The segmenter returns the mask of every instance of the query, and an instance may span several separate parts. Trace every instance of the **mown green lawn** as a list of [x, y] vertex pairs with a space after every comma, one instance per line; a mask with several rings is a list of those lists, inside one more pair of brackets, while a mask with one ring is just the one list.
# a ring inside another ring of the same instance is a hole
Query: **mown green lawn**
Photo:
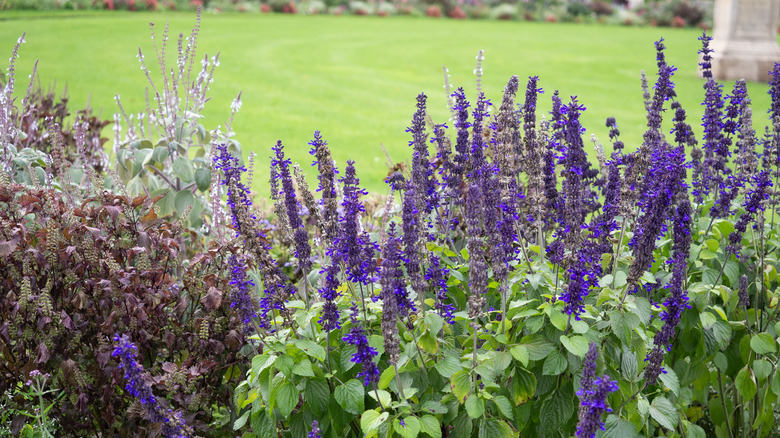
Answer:
[[[441, 66], [449, 67], [453, 84], [463, 86], [471, 98], [475, 98], [474, 58], [480, 48], [485, 50], [483, 89], [498, 107], [504, 85], [513, 73], [522, 78], [537, 74], [545, 91], [540, 108], [549, 112], [549, 96], [558, 88], [563, 96], [576, 95], [587, 108], [582, 120], [588, 131], [608, 143], [604, 119], [615, 115], [629, 149], [640, 143], [645, 124], [639, 76], [644, 68], [653, 82], [656, 65], [653, 42], [662, 36], [666, 40], [668, 61], [679, 68], [675, 75], [676, 91], [693, 124], [698, 127], [701, 118], [702, 80], [696, 76], [700, 31], [689, 29], [612, 27], [608, 26], [491, 21], [462, 21], [405, 17], [316, 16], [204, 14], [199, 49], [211, 55], [220, 52], [221, 67], [217, 71], [204, 123], [209, 130], [229, 116], [229, 104], [240, 90], [244, 103], [234, 126], [246, 154], [250, 149], [265, 157], [277, 139], [283, 140], [293, 161], [309, 164], [308, 144], [314, 130], [321, 130], [341, 168], [347, 159], [356, 160], [362, 182], [370, 191], [386, 191], [382, 180], [387, 172], [381, 145], [385, 146], [396, 161], [408, 159], [408, 135], [404, 132], [415, 109], [415, 96], [422, 91], [429, 95], [429, 110], [438, 123], [448, 119]], [[149, 65], [155, 65], [148, 23], [155, 22], [159, 34], [168, 20], [173, 36], [168, 53], [173, 55], [178, 32], [188, 34], [195, 20], [194, 14], [166, 13], [15, 14], [0, 11], [0, 53], [7, 58], [18, 36], [27, 31], [27, 44], [22, 45], [17, 90], [23, 90], [35, 59], [39, 59], [38, 74], [44, 87], [56, 80], [59, 89], [66, 84], [75, 110], [89, 101], [109, 119], [116, 110], [112, 96], [120, 94], [126, 110], [142, 109], [146, 82], [135, 55], [140, 44]], [[766, 84], [749, 84], [758, 130], [763, 131], [769, 102]], [[253, 189], [266, 194], [267, 160], [260, 160]], [[109, 127], [105, 136], [113, 137]]]

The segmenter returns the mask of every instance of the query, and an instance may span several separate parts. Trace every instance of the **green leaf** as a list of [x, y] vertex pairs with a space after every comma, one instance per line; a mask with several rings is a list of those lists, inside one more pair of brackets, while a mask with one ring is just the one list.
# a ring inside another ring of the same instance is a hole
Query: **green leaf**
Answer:
[[274, 364], [276, 368], [282, 372], [285, 376], [290, 377], [292, 376], [292, 369], [294, 365], [294, 360], [292, 357], [285, 355], [286, 356], [281, 356], [277, 358]]
[[136, 197], [145, 194], [144, 187], [143, 183], [139, 177], [140, 176], [135, 176], [127, 183], [126, 188], [128, 195], [132, 197]]
[[459, 402], [463, 403], [466, 398], [469, 394], [471, 385], [469, 372], [466, 370], [460, 370], [452, 375], [450, 379], [450, 383], [453, 395], [455, 395]]
[[276, 359], [275, 355], [262, 354], [255, 356], [252, 360], [252, 371], [255, 376], [257, 376], [266, 368], [272, 365]]
[[552, 309], [549, 317], [552, 324], [557, 328], [562, 331], [566, 330], [567, 324], [569, 319], [568, 315], [561, 312], [560, 310]]
[[670, 367], [666, 367], [665, 372], [660, 374], [659, 378], [668, 389], [674, 394], [679, 397], [680, 393], [680, 386], [678, 377], [674, 370]]
[[776, 352], [776, 344], [774, 339], [771, 334], [766, 332], [762, 332], [752, 336], [750, 342], [751, 349], [758, 354], [772, 354]]
[[456, 356], [444, 356], [444, 360], [438, 362], [433, 366], [441, 376], [445, 378], [449, 378], [458, 371], [463, 369], [459, 359]]
[[[324, 361], [326, 358], [326, 350], [322, 346], [315, 342], [307, 339], [293, 339], [292, 342], [295, 346], [306, 353], [307, 355], [320, 361]], [[351, 361], [351, 354], [349, 358]]]
[[209, 189], [211, 181], [211, 169], [201, 167], [196, 170], [194, 174], [196, 185], [199, 191], [204, 192]]
[[[356, 365], [356, 362], [352, 362], [353, 355], [357, 353], [357, 348], [353, 345], [344, 345], [340, 350], [341, 355], [340, 360], [341, 367], [342, 371], [348, 371]], [[387, 368], [392, 370], [392, 367]]]
[[378, 388], [382, 389], [386, 389], [389, 385], [395, 376], [395, 367], [387, 367], [382, 373], [379, 380], [378, 384]]
[[269, 437], [276, 436], [277, 432], [276, 422], [269, 416], [265, 409], [262, 409], [252, 414], [251, 420], [250, 424], [255, 435], [259, 437]]
[[722, 350], [726, 349], [730, 343], [732, 334], [732, 329], [726, 321], [721, 320], [717, 320], [713, 327], [713, 333], [717, 342]]
[[687, 435], [688, 438], [706, 438], [706, 434], [703, 428], [695, 424], [685, 421], [686, 425]]
[[603, 438], [637, 438], [639, 437], [633, 424], [628, 420], [620, 418], [613, 414], [609, 414], [605, 422], [605, 429], [603, 434]]
[[233, 426], [233, 430], [236, 431], [244, 427], [244, 426], [247, 422], [249, 418], [251, 411], [246, 411], [244, 414], [235, 421]]
[[502, 395], [498, 395], [493, 398], [493, 401], [502, 415], [503, 416], [508, 419], [513, 420], [514, 416], [512, 407], [511, 403], [508, 398]]
[[420, 431], [434, 438], [442, 438], [442, 433], [441, 426], [437, 418], [431, 415], [424, 415], [420, 420]]
[[515, 345], [510, 348], [510, 352], [513, 357], [521, 363], [524, 367], [528, 367], [529, 357], [529, 353], [528, 349], [524, 346], [520, 345]]
[[579, 357], [584, 358], [587, 353], [589, 349], [589, 344], [586, 338], [582, 336], [570, 336], [560, 335], [560, 341], [568, 351], [574, 355]]
[[627, 283], [627, 272], [623, 271], [618, 271], [615, 276], [615, 283], [614, 285], [616, 289], [625, 286]]
[[535, 375], [526, 369], [516, 367], [515, 372], [510, 387], [511, 398], [516, 407], [526, 402], [532, 398], [535, 393], [537, 382]]
[[568, 364], [566, 359], [561, 353], [556, 350], [550, 353], [545, 360], [543, 366], [543, 375], [548, 375], [555, 376], [561, 374], [566, 368]]
[[444, 321], [444, 320], [439, 314], [432, 312], [426, 312], [425, 317], [425, 321], [428, 327], [429, 332], [437, 335], [441, 331]]
[[755, 396], [757, 392], [757, 385], [752, 371], [747, 364], [738, 373], [735, 379], [735, 385], [738, 392], [745, 400], [752, 400]]
[[555, 346], [543, 336], [538, 334], [524, 336], [520, 342], [528, 351], [530, 360], [540, 360], [546, 358], [550, 352], [554, 350]]
[[389, 412], [384, 412], [380, 413], [376, 410], [368, 410], [362, 413], [360, 422], [362, 431], [364, 435], [368, 435], [374, 431], [378, 431], [380, 426], [389, 416]]
[[753, 361], [753, 365], [752, 368], [755, 376], [758, 382], [762, 382], [771, 374], [772, 370], [772, 364], [768, 360], [764, 359], [758, 359]]
[[306, 383], [306, 388], [304, 394], [306, 403], [312, 411], [313, 414], [318, 417], [322, 417], [327, 412], [331, 394], [326, 381], [322, 379], [308, 379]]
[[667, 429], [674, 429], [678, 422], [678, 416], [677, 411], [671, 402], [665, 397], [659, 396], [652, 401], [650, 408], [650, 415], [655, 420], [663, 427]]
[[421, 405], [420, 411], [429, 413], [434, 414], [444, 414], [448, 413], [449, 409], [445, 405], [440, 402], [434, 401], [426, 401]]
[[419, 435], [420, 429], [420, 422], [416, 417], [412, 416], [408, 416], [402, 419], [404, 421], [404, 425], [400, 424], [401, 419], [397, 419], [393, 422], [394, 430], [398, 433], [404, 438], [415, 438]]
[[467, 438], [471, 437], [473, 426], [472, 420], [463, 409], [458, 415], [453, 422], [453, 427], [452, 434], [453, 438]]
[[573, 401], [573, 395], [570, 391], [554, 390], [542, 401], [540, 411], [540, 420], [545, 430], [549, 432], [557, 430], [568, 422], [574, 412]]
[[194, 198], [193, 194], [188, 190], [182, 190], [177, 192], [174, 198], [174, 205], [176, 213], [180, 215], [184, 213], [187, 208], [193, 206]]
[[422, 350], [430, 354], [435, 355], [438, 351], [438, 342], [434, 336], [433, 337], [430, 331], [426, 331], [418, 340], [418, 344]]
[[517, 435], [506, 421], [500, 420], [493, 418], [487, 418], [482, 422], [482, 426], [480, 429], [479, 438], [513, 438]]
[[301, 376], [310, 377], [314, 377], [313, 369], [311, 362], [308, 358], [304, 358], [300, 363], [295, 364], [292, 370], [293, 374]]
[[194, 169], [191, 161], [183, 156], [179, 156], [174, 160], [173, 165], [173, 170], [175, 175], [181, 180], [185, 183], [191, 183], [194, 179]]
[[[391, 404], [392, 400], [391, 394], [384, 390], [377, 389], [376, 391], [369, 391], [367, 392], [370, 397], [380, 403], [383, 407], [387, 408]], [[379, 399], [376, 399], [378, 395]]]
[[468, 415], [473, 419], [481, 417], [484, 412], [485, 408], [485, 403], [483, 399], [479, 397], [476, 396], [467, 398], [465, 405]]
[[699, 314], [699, 316], [703, 329], [710, 329], [713, 327], [717, 320], [716, 318], [712, 313], [708, 312], [703, 312]]
[[363, 384], [356, 379], [351, 379], [344, 384], [337, 386], [334, 392], [334, 398], [343, 409], [347, 412], [357, 415], [364, 411], [364, 405], [365, 389]]
[[635, 355], [629, 348], [624, 348], [621, 357], [621, 373], [623, 374], [624, 378], [630, 381], [635, 381], [638, 371], [638, 363]]
[[284, 381], [281, 385], [273, 389], [271, 396], [282, 415], [284, 419], [288, 419], [290, 414], [298, 403], [299, 399], [299, 394], [297, 389], [293, 383], [289, 381]]

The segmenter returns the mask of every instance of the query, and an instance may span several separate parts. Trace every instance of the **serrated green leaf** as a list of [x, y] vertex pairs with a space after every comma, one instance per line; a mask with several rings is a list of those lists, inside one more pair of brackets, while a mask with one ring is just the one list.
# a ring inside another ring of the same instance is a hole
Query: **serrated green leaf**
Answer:
[[678, 420], [678, 416], [677, 411], [671, 402], [664, 397], [658, 395], [652, 402], [650, 406], [650, 416], [663, 427], [667, 429], [673, 429], [677, 426]]
[[615, 283], [614, 285], [615, 289], [620, 288], [626, 285], [627, 283], [627, 273], [624, 271], [618, 271], [615, 276]]
[[484, 412], [485, 408], [485, 403], [483, 399], [479, 397], [475, 396], [467, 399], [465, 403], [466, 410], [469, 416], [473, 419], [481, 417]]
[[285, 376], [290, 377], [292, 376], [292, 369], [294, 365], [294, 359], [287, 355], [278, 357], [274, 363], [274, 366], [284, 374]]
[[314, 377], [313, 369], [311, 362], [308, 358], [305, 358], [299, 362], [300, 363], [295, 364], [292, 370], [293, 374], [306, 377]]
[[752, 368], [755, 376], [758, 382], [762, 382], [771, 374], [773, 369], [772, 365], [768, 360], [764, 359], [758, 359], [753, 361], [753, 365]]
[[584, 358], [587, 353], [589, 349], [589, 344], [586, 338], [582, 336], [569, 336], [561, 335], [560, 340], [563, 345], [568, 351], [574, 355], [579, 357]]
[[573, 394], [566, 391], [558, 390], [552, 392], [542, 401], [540, 411], [540, 419], [545, 431], [550, 432], [557, 430], [568, 422], [574, 412], [573, 399]]
[[299, 394], [297, 389], [293, 383], [289, 381], [285, 381], [280, 385], [272, 389], [271, 396], [282, 415], [283, 419], [288, 419], [290, 414], [298, 403], [299, 399]]
[[695, 424], [686, 421], [686, 429], [688, 438], [706, 438], [706, 433], [703, 428]]
[[376, 410], [366, 410], [361, 416], [361, 429], [364, 435], [368, 435], [372, 432], [378, 431], [380, 426], [389, 416], [389, 412], [383, 412], [381, 413]]
[[173, 165], [173, 169], [174, 173], [179, 179], [185, 183], [191, 183], [194, 179], [194, 168], [191, 161], [183, 156], [179, 156], [174, 160]]
[[434, 367], [441, 376], [445, 378], [449, 378], [458, 371], [463, 369], [459, 359], [453, 356], [445, 356], [443, 360], [436, 362]]
[[418, 344], [422, 350], [430, 354], [435, 355], [438, 351], [438, 342], [434, 336], [432, 335], [430, 331], [426, 331], [423, 335], [418, 338]]
[[329, 388], [326, 381], [322, 379], [308, 379], [306, 383], [306, 388], [304, 394], [306, 401], [306, 403], [312, 411], [313, 414], [318, 417], [322, 417], [327, 411], [331, 396]]
[[559, 352], [556, 350], [550, 353], [545, 360], [543, 366], [543, 375], [547, 375], [554, 376], [561, 374], [565, 370], [568, 365], [566, 358]]
[[395, 376], [395, 367], [387, 367], [382, 373], [379, 380], [378, 384], [378, 388], [382, 389], [386, 389], [389, 385]]
[[511, 403], [508, 398], [502, 395], [499, 395], [494, 397], [492, 401], [496, 404], [500, 413], [507, 419], [514, 420], [514, 416], [512, 407]]
[[275, 421], [269, 416], [265, 409], [260, 410], [252, 413], [250, 424], [255, 435], [259, 437], [268, 437], [275, 436], [277, 432]]
[[[307, 355], [320, 361], [324, 361], [326, 358], [326, 351], [324, 347], [313, 341], [306, 339], [293, 339], [292, 342], [295, 346], [306, 353]], [[351, 361], [351, 356], [349, 358]]]
[[520, 342], [528, 351], [530, 360], [540, 360], [546, 358], [550, 352], [554, 350], [555, 348], [554, 344], [541, 335], [536, 334], [523, 337]]
[[[376, 391], [369, 391], [367, 392], [370, 397], [376, 401], [382, 406], [386, 408], [389, 406], [392, 401], [392, 398], [390, 393], [384, 390], [377, 389]], [[378, 395], [379, 399], [376, 399]]]
[[469, 371], [465, 370], [460, 370], [452, 375], [450, 379], [450, 384], [452, 391], [453, 395], [455, 395], [459, 402], [463, 403], [466, 398], [469, 394], [471, 384]]
[[776, 352], [776, 343], [774, 339], [771, 334], [766, 332], [762, 332], [752, 336], [750, 342], [751, 349], [758, 354], [772, 354]]
[[444, 320], [439, 314], [432, 312], [426, 312], [425, 317], [425, 321], [427, 325], [429, 332], [435, 334], [439, 334], [443, 326]]
[[272, 365], [276, 359], [276, 356], [272, 354], [263, 354], [255, 356], [252, 360], [252, 371], [255, 376], [257, 376], [266, 368]]
[[715, 316], [709, 312], [703, 312], [699, 314], [699, 316], [703, 329], [710, 329], [713, 327], [717, 320]]
[[549, 317], [552, 324], [557, 328], [562, 331], [566, 330], [567, 325], [569, 320], [569, 316], [556, 309], [552, 309]]
[[523, 368], [516, 367], [515, 372], [510, 387], [511, 398], [516, 407], [526, 402], [532, 398], [535, 393], [537, 382], [535, 375], [529, 371]]
[[245, 413], [234, 422], [233, 429], [235, 431], [237, 431], [244, 427], [248, 420], [250, 415], [251, 411], [246, 411]]
[[679, 397], [680, 393], [680, 386], [678, 377], [674, 370], [668, 367], [664, 370], [667, 372], [659, 374], [659, 377], [662, 382], [674, 395]]
[[641, 435], [638, 435], [634, 426], [630, 421], [620, 418], [613, 414], [609, 414], [605, 422], [605, 429], [603, 433], [603, 438], [637, 438]]
[[447, 407], [443, 404], [439, 402], [435, 401], [427, 401], [422, 404], [420, 411], [425, 412], [433, 414], [445, 414], [449, 411]]
[[[419, 435], [420, 429], [420, 422], [416, 417], [412, 416], [408, 416], [402, 419], [397, 419], [393, 422], [394, 424], [394, 430], [404, 438], [415, 438]], [[400, 422], [403, 421], [403, 424]]]
[[520, 345], [515, 345], [510, 348], [510, 352], [513, 357], [517, 360], [525, 367], [527, 367], [530, 358], [528, 349], [524, 346]]
[[746, 400], [752, 400], [755, 396], [757, 392], [757, 385], [752, 371], [747, 365], [738, 372], [734, 382], [738, 393]]
[[621, 372], [626, 380], [630, 381], [634, 381], [637, 375], [638, 371], [638, 362], [634, 353], [630, 349], [626, 348], [622, 351], [621, 360]]
[[424, 415], [420, 420], [420, 431], [434, 438], [442, 438], [442, 433], [441, 426], [437, 418], [431, 415]]
[[365, 389], [363, 384], [359, 381], [355, 379], [351, 379], [344, 384], [336, 387], [334, 391], [334, 398], [343, 409], [347, 412], [357, 415], [364, 411], [364, 405]]
[[508, 423], [505, 421], [493, 418], [484, 419], [480, 428], [479, 438], [514, 438], [516, 434]]

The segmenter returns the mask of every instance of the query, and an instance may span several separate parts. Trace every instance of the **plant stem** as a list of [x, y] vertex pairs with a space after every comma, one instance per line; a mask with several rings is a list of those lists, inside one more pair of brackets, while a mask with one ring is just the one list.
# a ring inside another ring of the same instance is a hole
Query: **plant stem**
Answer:
[[610, 288], [614, 290], [615, 279], [616, 273], [618, 266], [618, 261], [620, 253], [621, 244], [625, 234], [627, 223], [627, 219], [624, 217], [622, 221], [621, 231], [619, 239], [618, 238], [616, 249], [614, 255], [614, 262], [612, 272], [612, 282]]
[[716, 367], [718, 375], [718, 384], [721, 401], [724, 413], [725, 422], [731, 438], [735, 438], [730, 424], [729, 415], [725, 399], [725, 395], [723, 390], [722, 377], [721, 371]]
[[406, 400], [406, 398], [404, 394], [404, 389], [402, 384], [400, 380], [400, 375], [398, 366], [397, 362], [393, 364], [395, 371], [396, 382], [399, 394], [401, 396], [402, 402]]

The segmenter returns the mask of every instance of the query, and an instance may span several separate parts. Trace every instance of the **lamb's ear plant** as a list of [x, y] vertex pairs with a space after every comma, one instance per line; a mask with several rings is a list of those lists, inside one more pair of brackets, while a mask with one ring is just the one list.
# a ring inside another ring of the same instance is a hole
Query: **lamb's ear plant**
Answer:
[[[554, 92], [550, 116], [537, 114], [540, 78], [529, 77], [524, 103], [515, 105], [519, 82], [515, 76], [508, 83], [498, 111], [487, 111], [492, 102], [479, 91], [473, 107], [462, 88], [451, 94], [453, 125], [434, 124], [426, 114], [427, 97], [420, 94], [410, 127], [410, 166], [391, 169], [387, 181], [392, 195], [377, 215], [367, 213], [351, 161], [342, 178], [341, 210], [334, 210], [333, 165], [319, 131], [314, 140], [322, 197], [317, 208], [299, 217], [302, 193], [289, 182], [278, 143], [273, 173], [282, 181], [272, 191], [282, 203], [289, 243], [297, 256], [298, 295], [264, 313], [256, 339], [263, 347], [234, 396], [240, 415], [233, 427], [248, 437], [283, 433], [301, 437], [316, 430], [324, 436], [409, 437], [686, 436], [773, 437], [780, 383], [777, 373], [777, 241], [764, 209], [775, 197], [769, 175], [776, 175], [777, 152], [770, 134], [765, 140], [756, 139], [744, 82], [736, 82], [733, 93], [723, 98], [720, 85], [709, 76], [709, 37], [704, 36], [705, 138], [701, 149], [674, 91], [675, 68], [666, 61], [664, 41], [656, 42], [658, 75], [654, 87], [646, 92], [647, 130], [635, 152], [626, 152], [615, 117], [607, 120], [614, 151], [608, 154], [597, 143], [598, 165], [586, 158], [580, 114], [587, 109], [575, 96], [565, 102]], [[765, 170], [758, 169], [758, 147], [763, 142]], [[322, 219], [336, 214], [339, 222], [334, 228]], [[307, 238], [322, 243], [306, 253]], [[775, 82], [770, 84], [773, 97], [780, 96]]]

